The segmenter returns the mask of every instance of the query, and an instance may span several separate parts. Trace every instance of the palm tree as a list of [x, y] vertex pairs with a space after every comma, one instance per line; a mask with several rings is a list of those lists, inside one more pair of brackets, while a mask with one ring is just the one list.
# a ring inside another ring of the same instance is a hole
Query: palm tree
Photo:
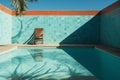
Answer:
[[27, 2], [34, 2], [35, 1], [35, 2], [39, 0], [11, 0], [10, 0], [11, 4], [15, 10], [16, 11], [16, 15], [22, 15], [23, 11], [25, 11], [25, 8], [27, 8]]

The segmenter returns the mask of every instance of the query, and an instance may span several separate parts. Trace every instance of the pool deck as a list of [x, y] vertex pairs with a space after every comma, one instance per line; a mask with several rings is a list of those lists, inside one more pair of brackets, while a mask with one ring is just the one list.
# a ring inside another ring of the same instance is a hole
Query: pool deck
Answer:
[[87, 44], [43, 44], [35, 45], [21, 44], [9, 44], [7, 45], [0, 45], [0, 54], [7, 51], [11, 50], [18, 47], [94, 47], [105, 50], [105, 51], [109, 52], [114, 55], [116, 55], [120, 57], [120, 48], [114, 48], [109, 46], [101, 45]]
[[6, 52], [15, 48], [17, 48], [17, 46], [15, 45], [0, 45], [0, 54], [3, 54], [3, 52]]

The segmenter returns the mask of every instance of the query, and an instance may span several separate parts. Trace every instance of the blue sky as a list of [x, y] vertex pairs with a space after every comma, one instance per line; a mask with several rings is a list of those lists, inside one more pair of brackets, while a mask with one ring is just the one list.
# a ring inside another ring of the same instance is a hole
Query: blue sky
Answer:
[[[106, 7], [117, 1], [118, 0], [39, 0], [39, 2], [37, 2], [29, 3], [27, 10], [101, 10]], [[7, 6], [7, 7], [12, 9], [10, 5], [10, 0], [0, 0], [0, 3], [6, 6]]]

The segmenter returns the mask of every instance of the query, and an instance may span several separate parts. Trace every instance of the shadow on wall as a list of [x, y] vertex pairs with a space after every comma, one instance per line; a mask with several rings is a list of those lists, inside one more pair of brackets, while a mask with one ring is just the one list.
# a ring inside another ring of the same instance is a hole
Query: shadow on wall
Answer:
[[100, 13], [99, 13], [95, 16], [85, 24], [83, 26], [79, 26], [81, 27], [79, 28], [67, 37], [62, 41], [61, 40], [60, 44], [98, 44], [100, 41]]
[[114, 3], [101, 11], [101, 23], [100, 21], [101, 27], [101, 35], [100, 38], [101, 36], [100, 40], [101, 38], [101, 43], [105, 45], [110, 46], [116, 48], [120, 48], [120, 1], [118, 1]]

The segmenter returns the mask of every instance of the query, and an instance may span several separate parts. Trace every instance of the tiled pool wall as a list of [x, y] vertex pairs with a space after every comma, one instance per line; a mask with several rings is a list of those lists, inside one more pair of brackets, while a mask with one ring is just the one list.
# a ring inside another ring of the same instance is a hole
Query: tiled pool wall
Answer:
[[5, 44], [11, 44], [11, 36], [12, 30], [11, 32], [12, 24], [12, 19], [11, 15], [8, 14], [2, 11], [0, 11], [0, 45]]
[[101, 27], [101, 38], [100, 38], [102, 43], [106, 45], [112, 46], [115, 47], [119, 47], [120, 49], [120, 1], [117, 2], [111, 6], [105, 9], [103, 12], [106, 11], [108, 12], [103, 13], [101, 16], [101, 24], [100, 22], [101, 26], [100, 29]]
[[92, 16], [87, 15], [89, 16], [27, 16], [19, 17], [13, 16], [12, 19], [12, 43], [24, 43], [31, 38], [32, 34], [34, 33], [34, 29], [37, 28], [42, 28], [45, 30], [43, 31], [44, 37], [44, 43], [74, 43], [72, 44], [79, 43], [98, 43], [99, 41], [99, 18], [97, 17], [94, 18], [93, 14]]

